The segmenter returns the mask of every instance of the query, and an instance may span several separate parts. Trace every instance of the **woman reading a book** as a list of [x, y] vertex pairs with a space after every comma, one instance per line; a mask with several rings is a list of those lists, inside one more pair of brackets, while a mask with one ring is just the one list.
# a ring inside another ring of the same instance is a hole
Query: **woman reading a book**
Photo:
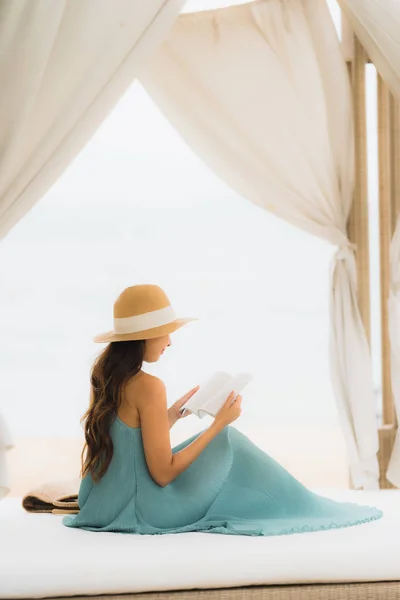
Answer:
[[[97, 336], [93, 341], [109, 343], [94, 363], [91, 372], [90, 404], [84, 416], [85, 444], [82, 453], [81, 481], [78, 498], [80, 513], [62, 518], [63, 525], [94, 531], [108, 531], [143, 534], [157, 534], [196, 531], [236, 535], [276, 535], [314, 531], [356, 525], [380, 518], [383, 512], [375, 507], [335, 501], [311, 492], [279, 464], [231, 424], [240, 416], [242, 399], [238, 385], [226, 394], [227, 386], [235, 380], [227, 380], [210, 399], [195, 400], [201, 397], [198, 385], [168, 408], [165, 385], [160, 379], [142, 371], [143, 362], [156, 363], [171, 342], [170, 334], [195, 318], [176, 318], [166, 293], [158, 286], [146, 284], [127, 287], [114, 302], [114, 330]], [[209, 426], [171, 449], [169, 430], [177, 420], [202, 409], [215, 417]], [[181, 412], [184, 405], [191, 408]]]

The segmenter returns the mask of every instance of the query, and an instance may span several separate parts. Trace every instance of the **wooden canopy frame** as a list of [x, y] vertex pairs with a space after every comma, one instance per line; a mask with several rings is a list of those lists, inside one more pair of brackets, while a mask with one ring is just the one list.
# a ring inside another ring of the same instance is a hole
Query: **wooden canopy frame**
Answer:
[[[382, 421], [379, 428], [379, 446], [380, 488], [394, 488], [385, 476], [398, 426], [391, 384], [390, 345], [388, 323], [388, 304], [390, 280], [390, 245], [400, 208], [400, 170], [395, 168], [400, 162], [400, 105], [377, 72], [378, 142], [379, 200], [379, 223], [381, 328], [382, 394]], [[367, 135], [365, 69], [367, 63], [372, 63], [342, 11], [342, 48], [348, 67], [351, 82], [354, 116], [355, 150], [355, 182], [354, 197], [348, 223], [348, 235], [350, 240], [356, 244], [357, 286], [360, 311], [369, 343], [371, 346], [370, 278], [368, 194]], [[350, 476], [350, 487], [354, 486]]]

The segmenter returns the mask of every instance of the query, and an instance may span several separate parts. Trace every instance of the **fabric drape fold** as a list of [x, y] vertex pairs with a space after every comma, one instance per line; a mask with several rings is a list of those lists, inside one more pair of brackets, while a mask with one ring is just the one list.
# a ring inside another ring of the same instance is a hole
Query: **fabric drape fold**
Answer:
[[[4, 237], [10, 230], [48, 190], [80, 151], [132, 82], [140, 65], [160, 43], [183, 6], [185, 0], [114, 0], [110, 2], [98, 2], [94, 0], [58, 0], [52, 3], [45, 0], [1, 0], [0, 9], [0, 240]], [[0, 473], [5, 473], [5, 455], [9, 433], [4, 422], [0, 427]]]
[[[397, 219], [396, 228], [391, 242], [390, 253], [390, 284], [388, 304], [388, 321], [390, 345], [391, 381], [392, 392], [394, 397], [395, 409], [398, 422], [400, 419], [400, 214]], [[386, 475], [387, 479], [396, 487], [400, 487], [400, 431], [398, 427], [395, 440], [390, 458]]]
[[0, 240], [51, 186], [76, 156], [133, 81], [138, 67], [160, 43], [184, 4], [184, 0], [116, 0], [111, 3], [89, 0], [48, 2], [44, 0], [19, 0], [2, 0], [0, 7], [0, 80], [2, 92], [0, 98]]
[[[396, 0], [387, 0], [383, 2], [377, 2], [373, 0], [338, 0], [339, 5], [376, 68], [396, 99], [400, 102], [400, 3]], [[397, 220], [396, 230], [391, 243], [390, 259], [391, 263], [391, 277], [388, 304], [389, 337], [391, 346], [391, 382], [396, 414], [399, 422], [400, 412], [400, 277], [400, 231], [399, 220]], [[400, 487], [400, 435], [397, 429], [396, 437], [386, 475], [387, 479], [396, 487]]]
[[3, 414], [0, 411], [0, 500], [10, 493], [11, 485], [10, 474], [7, 461], [7, 451], [12, 449], [15, 445], [10, 430]]
[[296, 226], [339, 247], [331, 262], [330, 316], [332, 332], [330, 342], [332, 383], [347, 447], [352, 478], [355, 488], [378, 489], [379, 470], [377, 458], [378, 438], [370, 353], [357, 302], [355, 251], [347, 236], [346, 225], [352, 201], [354, 177], [354, 143], [350, 86], [338, 39], [326, 3], [320, 0], [259, 0], [252, 3], [227, 8], [180, 15], [158, 49], [140, 70], [138, 79], [168, 119], [198, 156], [226, 183], [245, 198]]

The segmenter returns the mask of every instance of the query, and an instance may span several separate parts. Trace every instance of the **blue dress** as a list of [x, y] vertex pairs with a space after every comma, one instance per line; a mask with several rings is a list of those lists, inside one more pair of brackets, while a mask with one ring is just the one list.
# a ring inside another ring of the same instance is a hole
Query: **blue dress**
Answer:
[[[355, 525], [378, 519], [384, 514], [379, 508], [346, 502], [338, 502], [312, 492], [291, 475], [278, 463], [233, 426], [228, 425], [218, 433], [194, 462], [168, 485], [162, 488], [152, 479], [146, 464], [140, 428], [131, 428], [116, 416], [110, 431], [114, 446], [114, 454], [107, 471], [99, 483], [94, 483], [89, 473], [81, 481], [78, 498], [80, 513], [63, 517], [62, 522], [65, 526], [79, 528], [91, 531], [116, 532], [136, 534], [160, 534], [196, 531], [224, 534], [270, 536], [324, 530]], [[202, 432], [198, 432], [174, 447], [173, 452], [177, 452], [192, 442]]]

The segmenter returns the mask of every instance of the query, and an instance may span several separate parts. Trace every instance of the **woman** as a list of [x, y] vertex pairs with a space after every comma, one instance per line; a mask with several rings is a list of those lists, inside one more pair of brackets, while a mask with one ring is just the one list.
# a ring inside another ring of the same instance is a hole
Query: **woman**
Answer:
[[374, 507], [334, 501], [311, 492], [268, 455], [230, 424], [241, 414], [241, 396], [232, 391], [211, 425], [171, 449], [169, 430], [180, 417], [179, 408], [198, 390], [198, 385], [167, 409], [166, 387], [160, 379], [142, 371], [143, 362], [156, 362], [170, 344], [170, 334], [194, 318], [177, 319], [166, 294], [159, 286], [146, 284], [127, 287], [114, 302], [114, 330], [95, 337], [94, 342], [110, 342], [94, 363], [91, 373], [91, 403], [83, 418], [86, 442], [82, 454], [81, 483], [78, 498], [80, 513], [62, 518], [64, 525], [88, 530], [146, 534], [157, 534], [199, 531], [226, 534], [253, 535], [275, 535], [315, 531], [359, 524], [381, 518], [382, 511]]

